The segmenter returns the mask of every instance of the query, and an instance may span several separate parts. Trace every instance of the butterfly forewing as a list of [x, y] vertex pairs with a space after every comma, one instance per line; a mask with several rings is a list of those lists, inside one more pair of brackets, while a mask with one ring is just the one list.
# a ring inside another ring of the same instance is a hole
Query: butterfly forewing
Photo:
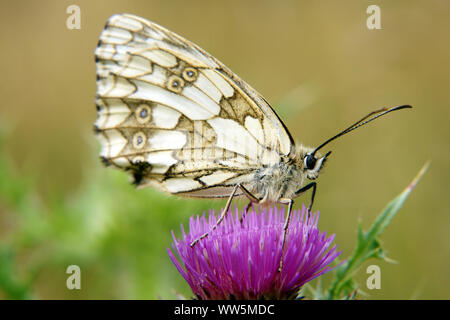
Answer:
[[134, 176], [137, 185], [153, 185], [171, 193], [199, 197], [227, 197], [236, 184], [251, 184], [255, 173], [259, 168], [277, 163], [281, 156], [288, 156], [293, 150], [292, 138], [276, 114], [262, 97], [221, 63], [196, 45], [156, 24], [136, 16], [125, 14], [111, 17], [101, 35], [96, 51], [97, 77], [97, 102], [98, 118], [95, 125], [102, 143], [101, 156], [104, 162], [130, 171]]

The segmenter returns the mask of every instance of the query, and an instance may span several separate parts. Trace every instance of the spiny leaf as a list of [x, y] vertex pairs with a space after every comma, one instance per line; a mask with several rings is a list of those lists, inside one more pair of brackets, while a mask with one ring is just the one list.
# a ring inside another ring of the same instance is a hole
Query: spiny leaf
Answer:
[[355, 289], [356, 285], [352, 280], [352, 276], [362, 263], [371, 258], [385, 259], [386, 255], [381, 245], [379, 238], [401, 207], [422, 176], [425, 174], [429, 166], [429, 162], [427, 162], [408, 186], [395, 198], [391, 201], [376, 219], [367, 233], [363, 231], [360, 222], [357, 229], [357, 246], [352, 256], [344, 263], [335, 269], [335, 278], [327, 293], [327, 299], [333, 299], [342, 298], [349, 295]]

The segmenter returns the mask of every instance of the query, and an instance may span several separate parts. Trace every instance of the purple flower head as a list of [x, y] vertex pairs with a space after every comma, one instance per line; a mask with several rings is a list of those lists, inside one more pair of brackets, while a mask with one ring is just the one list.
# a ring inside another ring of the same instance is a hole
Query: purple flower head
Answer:
[[214, 226], [217, 218], [213, 210], [207, 220], [204, 215], [200, 218], [198, 216], [190, 218], [189, 233], [186, 234], [182, 225], [182, 239], [177, 240], [172, 232], [174, 242], [172, 244], [173, 250], [177, 252], [178, 258], [168, 249], [169, 256], [198, 299], [287, 299], [296, 297], [301, 287], [307, 282], [329, 271], [331, 262], [340, 255], [335, 246], [330, 249], [334, 235], [327, 238], [325, 232], [320, 233], [317, 226], [319, 217], [318, 213], [307, 216], [305, 206], [300, 210], [294, 210], [292, 214], [285, 245], [282, 271], [279, 272], [285, 215], [284, 209], [273, 208], [265, 209], [260, 213], [250, 210], [240, 222], [238, 209], [233, 216], [231, 211], [217, 228], [191, 248], [191, 243]]

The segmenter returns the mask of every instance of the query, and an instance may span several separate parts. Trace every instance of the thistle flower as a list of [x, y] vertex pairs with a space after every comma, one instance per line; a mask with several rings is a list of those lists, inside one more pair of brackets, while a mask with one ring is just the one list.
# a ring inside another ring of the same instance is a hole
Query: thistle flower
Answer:
[[169, 257], [187, 282], [197, 299], [285, 299], [296, 298], [302, 286], [307, 282], [329, 271], [331, 262], [340, 255], [335, 246], [330, 249], [334, 235], [327, 238], [325, 232], [320, 233], [317, 226], [319, 217], [318, 212], [308, 217], [304, 205], [302, 209], [293, 211], [286, 240], [283, 256], [283, 269], [279, 271], [285, 214], [284, 209], [270, 208], [258, 213], [253, 210], [247, 212], [241, 223], [238, 210], [234, 214], [230, 211], [222, 223], [207, 237], [198, 242], [192, 249], [190, 243], [209, 230], [215, 225], [217, 218], [213, 210], [208, 217], [190, 217], [189, 233], [186, 234], [182, 225], [182, 239], [177, 240], [172, 230], [173, 241], [172, 246], [178, 257], [168, 248]]

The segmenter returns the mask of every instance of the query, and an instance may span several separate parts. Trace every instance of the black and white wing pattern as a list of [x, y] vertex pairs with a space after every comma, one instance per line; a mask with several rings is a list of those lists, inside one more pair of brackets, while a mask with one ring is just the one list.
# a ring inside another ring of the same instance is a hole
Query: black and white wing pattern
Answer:
[[216, 59], [196, 45], [176, 34], [152, 22], [130, 14], [119, 14], [110, 18], [101, 34], [99, 43], [95, 52], [97, 72], [97, 90], [96, 101], [98, 116], [95, 127], [102, 144], [101, 157], [106, 164], [118, 167], [131, 172], [138, 186], [153, 185], [169, 193], [197, 197], [227, 197], [237, 182], [247, 186], [252, 183], [256, 171], [262, 167], [278, 163], [281, 157], [290, 155], [295, 151], [291, 136], [279, 118], [263, 97]]

